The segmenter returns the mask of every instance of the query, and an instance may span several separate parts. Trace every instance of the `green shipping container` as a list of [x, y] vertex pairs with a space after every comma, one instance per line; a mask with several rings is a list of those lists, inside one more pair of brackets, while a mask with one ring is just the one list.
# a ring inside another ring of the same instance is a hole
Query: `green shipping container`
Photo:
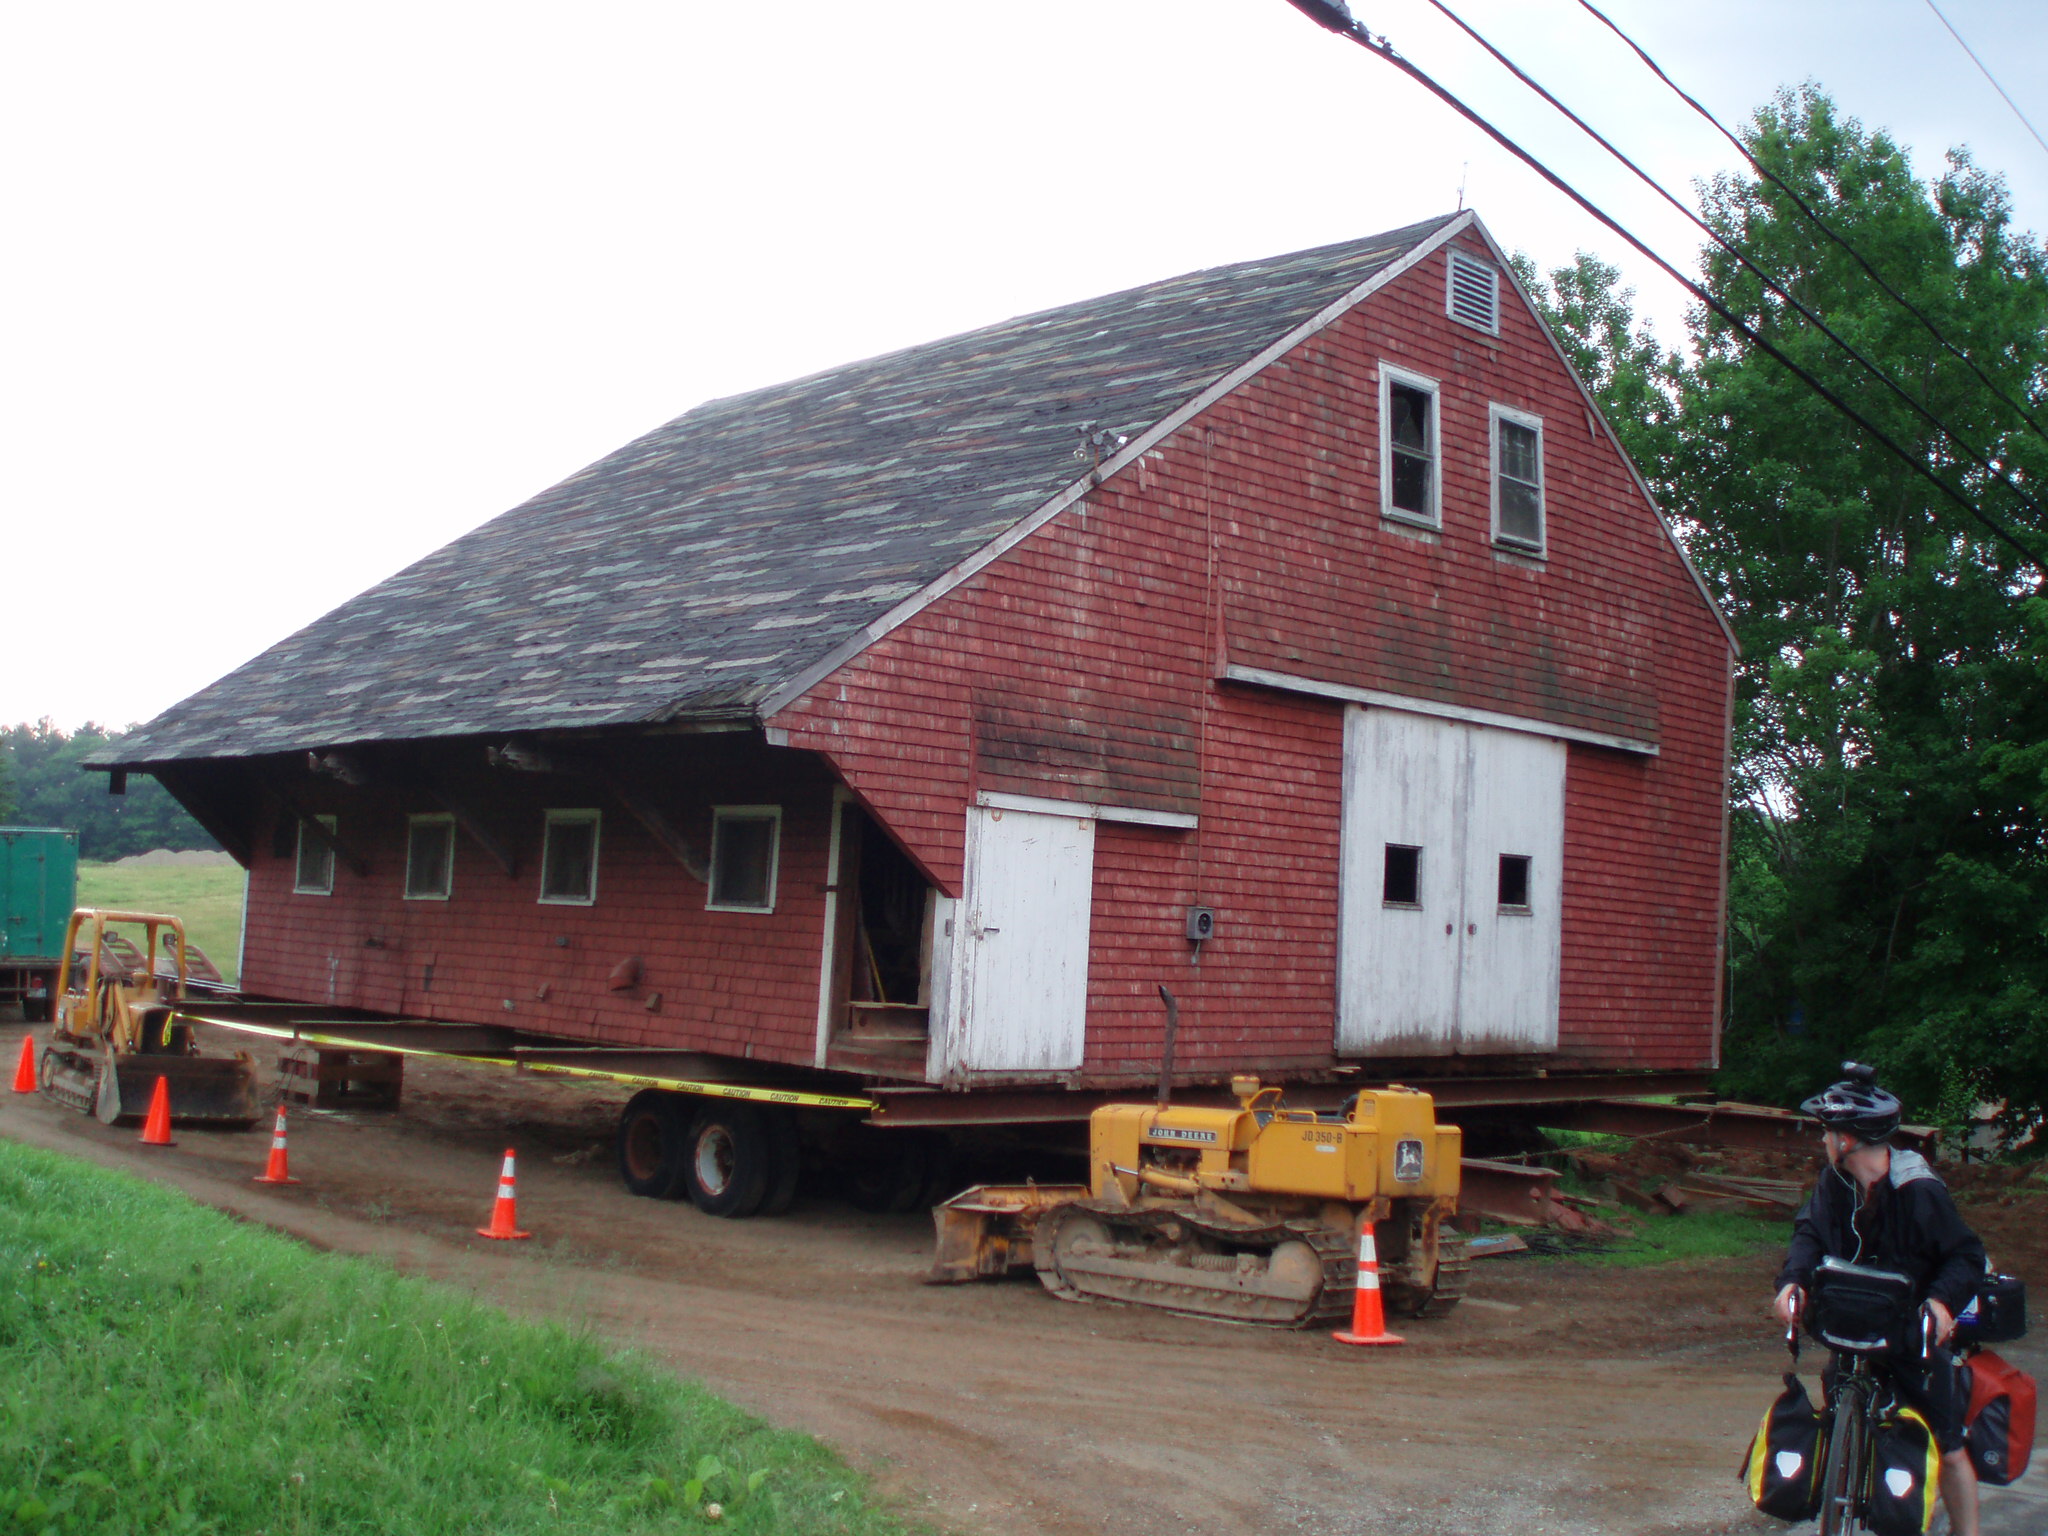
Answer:
[[61, 829], [0, 827], [0, 963], [15, 966], [34, 959], [53, 964], [58, 958], [76, 898], [78, 851], [78, 833]]

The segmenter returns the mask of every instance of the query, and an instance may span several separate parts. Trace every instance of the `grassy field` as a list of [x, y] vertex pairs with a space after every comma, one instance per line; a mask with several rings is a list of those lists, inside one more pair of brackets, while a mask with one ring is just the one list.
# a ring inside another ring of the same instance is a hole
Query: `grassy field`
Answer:
[[38, 1532], [349, 1533], [607, 1534], [700, 1530], [883, 1536], [903, 1528], [870, 1506], [859, 1478], [809, 1437], [770, 1428], [699, 1388], [561, 1327], [529, 1324], [364, 1260], [320, 1254], [140, 1180], [42, 1152], [0, 1142], [0, 1529]]
[[79, 901], [81, 905], [167, 913], [181, 917], [192, 941], [211, 959], [230, 983], [235, 982], [245, 872], [234, 863], [216, 866], [122, 866], [81, 861], [79, 868]]

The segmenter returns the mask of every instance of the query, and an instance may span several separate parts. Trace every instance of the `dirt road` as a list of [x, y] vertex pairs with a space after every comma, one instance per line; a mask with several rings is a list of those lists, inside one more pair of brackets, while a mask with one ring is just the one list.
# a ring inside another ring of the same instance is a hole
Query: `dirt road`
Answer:
[[[619, 1096], [470, 1069], [412, 1065], [402, 1112], [294, 1115], [290, 1156], [303, 1184], [285, 1191], [252, 1184], [268, 1134], [181, 1130], [177, 1147], [159, 1150], [37, 1098], [0, 1095], [0, 1135], [146, 1173], [206, 1202], [335, 1250], [376, 1255], [524, 1314], [575, 1320], [648, 1351], [770, 1419], [818, 1434], [868, 1471], [907, 1512], [970, 1533], [1241, 1532], [1683, 1536], [1782, 1529], [1748, 1511], [1732, 1471], [1782, 1368], [1759, 1307], [1770, 1267], [1764, 1259], [1637, 1272], [1515, 1260], [1482, 1263], [1471, 1298], [1450, 1320], [1411, 1326], [1406, 1350], [1350, 1351], [1326, 1338], [1220, 1326], [1121, 1309], [1060, 1304], [1031, 1283], [928, 1288], [929, 1219], [870, 1216], [812, 1197], [783, 1219], [730, 1222], [626, 1195], [612, 1170], [608, 1134]], [[488, 1211], [499, 1152], [520, 1148], [520, 1213], [535, 1242], [497, 1245], [471, 1235]], [[0, 1059], [11, 1060], [20, 1026], [0, 1026]], [[2028, 1523], [1994, 1529], [2040, 1536], [2039, 1506]]]

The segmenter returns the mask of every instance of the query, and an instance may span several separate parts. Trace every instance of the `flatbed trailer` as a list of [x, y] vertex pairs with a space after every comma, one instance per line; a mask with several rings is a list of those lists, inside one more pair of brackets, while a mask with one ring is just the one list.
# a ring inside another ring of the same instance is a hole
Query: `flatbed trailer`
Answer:
[[[950, 1135], [979, 1128], [1078, 1128], [1101, 1105], [1132, 1099], [1131, 1090], [1032, 1090], [956, 1092], [698, 1052], [595, 1046], [501, 1026], [452, 1024], [307, 1003], [208, 999], [180, 1010], [182, 1023], [324, 1052], [368, 1053], [606, 1084], [634, 1090], [618, 1124], [617, 1147], [621, 1177], [633, 1191], [718, 1202], [716, 1169], [693, 1170], [708, 1135], [712, 1157], [736, 1165], [743, 1180], [752, 1161], [774, 1174], [806, 1154], [841, 1164], [857, 1202], [874, 1209], [911, 1210], [953, 1194], [945, 1151]], [[1703, 1073], [1642, 1072], [1439, 1078], [1426, 1083], [1437, 1104], [1470, 1127], [1545, 1125], [1655, 1135], [1692, 1144], [1781, 1148], [1807, 1135], [1800, 1117], [1782, 1111], [1711, 1101]], [[1461, 1211], [1516, 1223], [1575, 1225], [1574, 1207], [1560, 1194], [1555, 1171], [1476, 1155], [1464, 1158]], [[1298, 1108], [1334, 1111], [1365, 1081], [1290, 1085], [1286, 1100]], [[1223, 1108], [1233, 1103], [1228, 1084], [1175, 1086], [1175, 1103]], [[743, 1201], [723, 1215], [753, 1214]]]

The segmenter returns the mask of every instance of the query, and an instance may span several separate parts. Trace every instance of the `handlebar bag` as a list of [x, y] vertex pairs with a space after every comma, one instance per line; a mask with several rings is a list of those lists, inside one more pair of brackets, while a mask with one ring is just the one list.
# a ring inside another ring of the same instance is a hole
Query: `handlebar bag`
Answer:
[[1757, 1510], [1788, 1522], [1809, 1519], [1817, 1514], [1821, 1503], [1821, 1479], [1825, 1457], [1825, 1417], [1813, 1405], [1799, 1376], [1788, 1371], [1784, 1376], [1785, 1388], [1766, 1413], [1751, 1443], [1741, 1473]]
[[1873, 1536], [1923, 1536], [1931, 1523], [1936, 1501], [1940, 1461], [1939, 1447], [1927, 1422], [1915, 1409], [1900, 1406], [1880, 1422], [1872, 1439], [1871, 1478], [1866, 1518]]
[[1964, 1414], [1966, 1450], [1981, 1481], [2003, 1486], [2016, 1481], [2027, 1471], [2034, 1439], [2037, 1386], [2033, 1378], [1990, 1351], [1980, 1351], [1969, 1361], [1958, 1366], [1962, 1374], [1961, 1387], [1967, 1402]]
[[2020, 1340], [2026, 1334], [2025, 1289], [2023, 1281], [2012, 1275], [1988, 1273], [1978, 1279], [1972, 1299], [1955, 1319], [1967, 1339], [1980, 1343], [2005, 1343]]
[[1826, 1257], [1813, 1274], [1810, 1331], [1821, 1342], [1835, 1350], [1867, 1354], [1904, 1349], [1916, 1300], [1913, 1282], [1903, 1274]]

